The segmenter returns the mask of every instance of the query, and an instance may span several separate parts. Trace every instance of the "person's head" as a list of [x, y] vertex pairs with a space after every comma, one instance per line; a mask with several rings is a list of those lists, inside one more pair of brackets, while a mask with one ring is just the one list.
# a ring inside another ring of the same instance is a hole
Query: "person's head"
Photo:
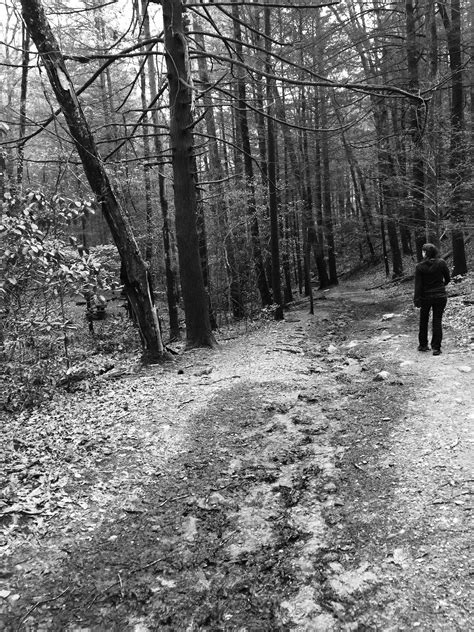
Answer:
[[433, 259], [437, 257], [438, 255], [438, 250], [436, 246], [431, 243], [427, 243], [422, 246], [422, 253], [424, 258], [429, 259]]

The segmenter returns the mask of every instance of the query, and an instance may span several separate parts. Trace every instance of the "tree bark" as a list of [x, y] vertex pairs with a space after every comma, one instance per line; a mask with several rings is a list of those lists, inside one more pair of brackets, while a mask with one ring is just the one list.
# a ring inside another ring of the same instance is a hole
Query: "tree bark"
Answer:
[[[322, 142], [321, 146], [322, 152], [323, 182], [324, 220], [324, 224], [328, 258], [329, 283], [332, 285], [338, 284], [335, 247], [331, 192], [331, 179], [329, 155], [329, 148], [328, 131], [322, 131]], [[321, 99], [321, 122], [323, 129], [327, 127], [327, 110], [324, 92]]]
[[170, 137], [173, 171], [176, 232], [181, 282], [186, 324], [186, 338], [188, 347], [215, 346], [216, 342], [212, 333], [209, 316], [208, 301], [204, 286], [200, 260], [198, 236], [196, 227], [197, 211], [197, 200], [194, 161], [192, 102], [193, 98], [187, 45], [183, 20], [183, 3], [179, 0], [162, 0], [165, 39], [166, 63], [168, 75], [170, 111]]
[[[267, 306], [272, 303], [272, 298], [268, 287], [260, 239], [260, 233], [254, 187], [254, 176], [247, 114], [246, 93], [245, 76], [240, 68], [236, 70], [237, 78], [237, 88], [238, 96], [236, 117], [242, 145], [244, 167], [248, 190], [247, 207], [250, 225], [255, 272], [262, 305]], [[243, 47], [241, 42], [242, 37], [239, 19], [238, 0], [233, 0], [232, 7], [232, 15], [234, 19], [234, 37], [236, 41], [236, 51], [238, 56], [242, 58]]]
[[[26, 128], [27, 97], [28, 83], [28, 76], [30, 53], [30, 36], [28, 31], [23, 23], [22, 28], [22, 69], [20, 95], [20, 105], [19, 138], [21, 139], [25, 136]], [[24, 142], [20, 141], [18, 147], [18, 157], [16, 179], [19, 190], [21, 191], [23, 179], [24, 155]]]
[[[162, 232], [165, 266], [166, 290], [169, 321], [169, 334], [171, 340], [179, 340], [181, 336], [179, 324], [177, 280], [176, 269], [170, 237], [170, 231], [169, 206], [167, 197], [164, 170], [164, 165], [158, 165], [158, 191], [162, 220]], [[148, 55], [147, 61], [148, 77], [151, 101], [155, 102], [158, 92], [156, 78], [157, 74], [155, 61], [153, 55]], [[159, 134], [159, 118], [157, 109], [155, 106], [151, 112], [151, 116], [154, 129], [153, 140], [155, 152], [159, 160], [163, 150]], [[150, 24], [146, 0], [142, 0], [143, 32], [146, 40], [151, 40]]]
[[[268, 178], [268, 188], [270, 219], [271, 237], [271, 257], [272, 267], [271, 271], [272, 281], [273, 302], [277, 305], [275, 312], [275, 320], [283, 320], [283, 306], [281, 290], [280, 269], [279, 220], [277, 186], [276, 182], [277, 176], [276, 145], [274, 123], [273, 119], [275, 107], [270, 80], [267, 77], [266, 84], [267, 112], [268, 113], [267, 126], [267, 156]], [[266, 70], [269, 74], [272, 72], [271, 57], [271, 31], [270, 8], [265, 6], [264, 11], [266, 62]]]
[[[425, 173], [423, 139], [425, 113], [417, 103], [413, 102], [408, 105], [410, 109], [409, 122], [409, 132], [412, 139], [413, 148], [412, 165], [412, 185], [413, 213], [416, 253], [418, 262], [422, 260], [422, 247], [426, 240], [425, 195]], [[416, 39], [416, 21], [413, 0], [406, 0], [405, 4], [406, 14], [406, 35], [407, 61], [409, 80], [409, 88], [414, 94], [419, 90], [418, 61], [419, 54]]]
[[145, 201], [145, 232], [144, 257], [147, 262], [151, 266], [153, 255], [154, 216], [151, 191], [151, 185], [150, 168], [148, 164], [150, 157], [149, 119], [147, 110], [148, 106], [146, 95], [146, 79], [145, 68], [140, 69], [140, 88], [142, 108], [144, 112], [142, 122], [143, 144], [144, 161], [143, 162], [143, 170]]
[[[216, 195], [212, 197], [213, 214], [216, 218], [222, 238], [222, 247], [225, 251], [224, 255], [229, 286], [230, 301], [234, 318], [244, 318], [245, 312], [232, 233], [229, 226], [228, 217], [228, 205], [225, 194], [223, 183], [226, 173], [223, 165], [226, 161], [221, 159], [219, 152], [217, 136], [217, 127], [214, 112], [214, 106], [209, 90], [211, 85], [205, 56], [199, 56], [198, 60], [199, 74], [203, 96], [203, 105], [205, 109], [204, 119], [209, 140], [209, 178], [215, 182]], [[196, 32], [195, 36], [197, 45], [204, 51], [204, 37]], [[199, 25], [196, 19], [194, 25], [194, 30], [199, 32]]]
[[463, 108], [464, 104], [463, 74], [461, 44], [461, 21], [460, 0], [451, 0], [451, 19], [448, 15], [445, 4], [438, 2], [438, 6], [442, 16], [447, 36], [449, 58], [451, 74], [451, 136], [450, 159], [450, 179], [452, 188], [451, 211], [453, 262], [454, 266], [453, 275], [463, 275], [467, 273], [467, 264], [464, 237], [464, 225], [465, 221], [464, 212], [464, 188], [467, 177], [464, 118]]
[[140, 254], [139, 249], [128, 220], [113, 191], [93, 137], [80, 105], [57, 41], [50, 27], [43, 9], [38, 0], [22, 0], [23, 18], [46, 69], [52, 87], [65, 118], [83, 165], [85, 173], [92, 190], [101, 204], [108, 224], [121, 258], [126, 275], [125, 282], [125, 291], [135, 313], [146, 355], [163, 359], [167, 355], [164, 349], [147, 266]]

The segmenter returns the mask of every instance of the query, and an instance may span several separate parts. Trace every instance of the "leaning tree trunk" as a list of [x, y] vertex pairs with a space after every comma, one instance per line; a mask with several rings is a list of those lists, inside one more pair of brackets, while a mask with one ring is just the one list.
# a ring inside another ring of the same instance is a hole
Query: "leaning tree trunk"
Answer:
[[90, 129], [78, 100], [63, 57], [40, 2], [36, 0], [21, 0], [24, 20], [46, 69], [53, 90], [66, 120], [70, 132], [83, 165], [88, 181], [102, 208], [121, 258], [126, 275], [125, 282], [125, 291], [135, 314], [146, 355], [163, 358], [167, 355], [163, 345], [147, 266], [141, 255], [129, 222], [113, 191]]
[[183, 20], [183, 3], [179, 0], [162, 0], [165, 40], [166, 62], [168, 74], [170, 109], [170, 136], [173, 170], [176, 232], [181, 283], [185, 311], [187, 347], [214, 346], [215, 340], [211, 330], [207, 298], [204, 286], [200, 260], [198, 236], [196, 225], [197, 211], [197, 199], [194, 166], [192, 99], [192, 92], [188, 53]]

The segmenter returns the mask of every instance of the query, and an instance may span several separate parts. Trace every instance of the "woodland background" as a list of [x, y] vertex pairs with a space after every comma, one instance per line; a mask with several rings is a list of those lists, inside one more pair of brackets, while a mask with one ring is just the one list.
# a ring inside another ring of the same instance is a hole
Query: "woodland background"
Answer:
[[338, 283], [340, 275], [384, 261], [386, 278], [401, 279], [410, 273], [425, 241], [437, 243], [450, 258], [454, 276], [467, 274], [466, 246], [472, 226], [473, 18], [469, 2], [427, 0], [311, 2], [256, 1], [200, 2], [171, 0], [123, 2], [25, 0], [1, 4], [0, 184], [1, 348], [5, 408], [21, 407], [62, 380], [70, 381], [86, 358], [96, 372], [110, 371], [114, 354], [135, 354], [140, 342], [147, 357], [165, 359], [186, 330], [186, 346], [213, 346], [215, 328], [260, 317], [282, 318], [285, 303]]

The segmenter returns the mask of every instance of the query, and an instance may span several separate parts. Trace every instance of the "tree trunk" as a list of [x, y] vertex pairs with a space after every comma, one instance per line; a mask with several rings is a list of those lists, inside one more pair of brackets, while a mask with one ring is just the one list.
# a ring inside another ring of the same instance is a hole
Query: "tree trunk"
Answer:
[[[181, 336], [179, 325], [177, 279], [173, 254], [171, 244], [169, 210], [163, 165], [158, 165], [158, 190], [162, 219], [162, 234], [165, 264], [166, 289], [169, 321], [169, 334], [171, 340], [179, 340]], [[155, 61], [153, 55], [148, 55], [147, 59], [148, 77], [151, 101], [155, 103], [158, 93], [156, 78], [157, 74]], [[158, 109], [153, 107], [151, 114], [154, 130], [153, 138], [155, 152], [159, 161], [163, 151], [159, 133], [159, 122]], [[150, 26], [146, 0], [142, 0], [143, 28], [144, 35], [146, 40], [151, 39]]]
[[[283, 309], [281, 289], [280, 270], [279, 221], [277, 186], [276, 180], [277, 176], [275, 131], [273, 118], [275, 109], [270, 80], [267, 77], [266, 84], [267, 112], [268, 113], [267, 124], [267, 147], [268, 187], [270, 218], [271, 238], [271, 258], [272, 266], [271, 270], [273, 301], [277, 306], [275, 313], [275, 320], [283, 320]], [[264, 11], [265, 33], [266, 38], [265, 42], [266, 56], [266, 72], [272, 74], [271, 55], [271, 32], [270, 7], [265, 7]]]
[[464, 225], [465, 221], [464, 212], [464, 189], [467, 176], [464, 121], [463, 108], [463, 73], [461, 43], [461, 25], [460, 0], [451, 0], [451, 19], [449, 19], [445, 4], [438, 2], [438, 6], [442, 16], [447, 36], [450, 68], [452, 74], [451, 85], [451, 136], [450, 159], [450, 179], [452, 188], [451, 207], [452, 240], [453, 256], [453, 275], [463, 275], [467, 273], [467, 266], [464, 237]]
[[[212, 99], [209, 92], [210, 84], [206, 60], [205, 56], [199, 56], [198, 61], [199, 73], [203, 95], [203, 105], [205, 109], [204, 119], [208, 136], [209, 152], [210, 179], [215, 182], [216, 197], [212, 196], [213, 214], [216, 218], [222, 238], [222, 247], [225, 251], [226, 270], [229, 284], [230, 301], [234, 318], [241, 318], [245, 315], [245, 311], [236, 259], [232, 233], [229, 226], [228, 217], [228, 205], [225, 194], [223, 183], [226, 174], [223, 165], [226, 161], [221, 159], [218, 147], [217, 130]], [[197, 33], [200, 24], [195, 20], [194, 25], [196, 43], [204, 51], [204, 39], [202, 35]]]
[[[254, 187], [254, 176], [248, 123], [246, 97], [245, 72], [240, 69], [236, 69], [238, 98], [237, 107], [237, 126], [239, 130], [243, 153], [243, 159], [248, 191], [247, 206], [249, 218], [252, 243], [252, 249], [258, 288], [263, 306], [269, 306], [273, 301], [268, 286], [265, 270], [260, 239], [260, 233]], [[242, 58], [243, 47], [241, 42], [242, 37], [239, 19], [238, 0], [232, 0], [232, 15], [234, 19], [234, 34], [236, 51], [239, 58]]]
[[[424, 165], [423, 130], [425, 113], [416, 102], [412, 102], [408, 105], [410, 109], [409, 122], [409, 131], [413, 145], [412, 168], [412, 183], [413, 211], [416, 253], [418, 262], [422, 260], [422, 247], [426, 240], [425, 197], [425, 169]], [[409, 89], [414, 93], [419, 92], [418, 61], [418, 55], [416, 36], [416, 21], [413, 0], [406, 0], [405, 4], [406, 14], [406, 28], [407, 38], [406, 42], [409, 83]]]
[[[324, 253], [323, 210], [322, 185], [321, 148], [320, 136], [316, 135], [315, 141], [313, 162], [314, 162], [315, 203], [316, 213], [315, 224], [316, 238], [313, 250], [319, 277], [319, 289], [323, 289], [329, 286], [330, 284]], [[319, 92], [316, 88], [314, 103], [314, 126], [317, 130], [320, 125], [320, 101]], [[307, 169], [309, 172], [309, 156], [308, 154]]]
[[149, 118], [147, 110], [148, 106], [146, 95], [146, 85], [145, 70], [143, 67], [140, 71], [141, 102], [144, 113], [142, 121], [143, 143], [143, 150], [144, 154], [143, 167], [144, 188], [145, 198], [145, 238], [144, 257], [151, 267], [153, 252], [153, 242], [154, 226], [153, 209], [151, 191], [151, 186], [150, 169], [148, 165], [150, 158]]
[[204, 286], [200, 261], [198, 237], [196, 225], [197, 211], [197, 200], [194, 167], [192, 101], [192, 90], [188, 54], [183, 21], [183, 5], [181, 0], [162, 0], [165, 38], [166, 62], [168, 74], [170, 107], [170, 135], [173, 169], [176, 231], [182, 291], [185, 311], [187, 347], [215, 346], [215, 340], [211, 330], [207, 297]]
[[65, 62], [45, 15], [43, 8], [38, 0], [22, 0], [23, 16], [27, 27], [45, 66], [53, 90], [64, 115], [84, 168], [90, 186], [102, 207], [126, 272], [125, 289], [136, 317], [144, 348], [147, 354], [161, 359], [166, 356], [163, 345], [147, 266], [141, 256], [129, 222], [113, 191], [103, 164], [66, 68]]
[[378, 123], [378, 161], [381, 195], [381, 210], [382, 216], [385, 220], [387, 233], [391, 251], [393, 274], [395, 279], [403, 274], [403, 264], [396, 226], [396, 222], [394, 210], [392, 207], [394, 194], [393, 187], [394, 171], [389, 141], [384, 130], [384, 113], [386, 114], [385, 106], [382, 103], [383, 112], [381, 116], [376, 116]]
[[[21, 139], [25, 136], [26, 128], [27, 93], [28, 85], [28, 76], [30, 53], [29, 49], [30, 45], [30, 36], [28, 31], [23, 23], [22, 28], [22, 38], [23, 42], [22, 47], [22, 69], [20, 93], [20, 107], [19, 138]], [[18, 189], [21, 191], [23, 179], [24, 155], [24, 142], [20, 140], [18, 147], [17, 180]]]
[[[324, 217], [324, 224], [327, 247], [328, 259], [329, 282], [332, 286], [338, 284], [336, 264], [335, 245], [331, 193], [331, 179], [329, 155], [329, 151], [328, 132], [322, 131], [322, 143], [321, 147], [322, 151], [323, 183]], [[324, 92], [322, 92], [321, 105], [321, 124], [324, 130], [327, 126], [327, 110]]]
[[[351, 147], [347, 141], [346, 134], [342, 130], [342, 140], [348, 163], [353, 186], [356, 206], [362, 220], [365, 237], [370, 254], [371, 261], [375, 261], [375, 250], [372, 242], [373, 220], [369, 210], [369, 200], [364, 180], [360, 174], [360, 170]], [[339, 124], [342, 128], [342, 120], [340, 116], [336, 111]], [[359, 179], [357, 176], [359, 173]]]

